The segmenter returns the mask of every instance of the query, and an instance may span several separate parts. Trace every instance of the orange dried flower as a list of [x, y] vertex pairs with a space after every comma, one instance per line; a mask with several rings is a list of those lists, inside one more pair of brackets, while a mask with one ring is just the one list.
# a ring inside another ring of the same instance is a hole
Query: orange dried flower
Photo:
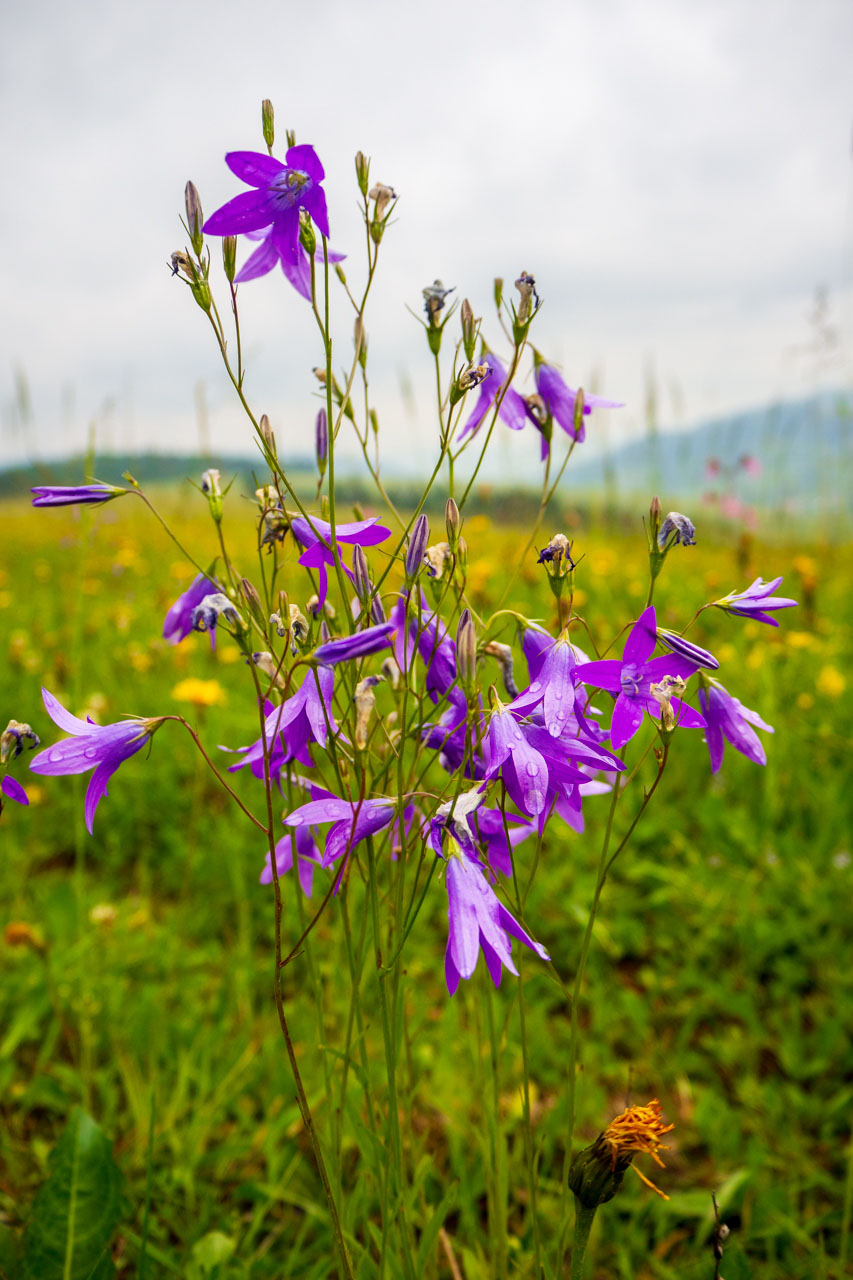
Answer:
[[[661, 1143], [661, 1138], [674, 1129], [674, 1124], [664, 1125], [661, 1106], [656, 1098], [645, 1105], [630, 1107], [612, 1120], [601, 1136], [601, 1140], [608, 1145], [611, 1152], [612, 1165], [615, 1170], [618, 1161], [627, 1156], [630, 1162], [635, 1151], [650, 1155], [661, 1168], [666, 1168], [658, 1153], [660, 1149], [669, 1149]], [[669, 1198], [636, 1168], [636, 1172], [642, 1181], [664, 1199]]]

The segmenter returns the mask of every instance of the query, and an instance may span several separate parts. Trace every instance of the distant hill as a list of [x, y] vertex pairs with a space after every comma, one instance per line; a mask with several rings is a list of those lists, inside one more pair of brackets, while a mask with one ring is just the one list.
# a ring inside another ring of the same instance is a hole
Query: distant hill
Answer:
[[576, 461], [573, 456], [567, 488], [608, 491], [620, 497], [657, 491], [662, 497], [691, 499], [712, 492], [723, 498], [728, 494], [765, 508], [779, 508], [810, 514], [820, 511], [849, 513], [853, 486], [853, 406], [845, 395], [826, 393], [803, 400], [786, 402], [708, 422], [690, 430], [649, 435], [615, 450], [609, 456], [584, 454]]

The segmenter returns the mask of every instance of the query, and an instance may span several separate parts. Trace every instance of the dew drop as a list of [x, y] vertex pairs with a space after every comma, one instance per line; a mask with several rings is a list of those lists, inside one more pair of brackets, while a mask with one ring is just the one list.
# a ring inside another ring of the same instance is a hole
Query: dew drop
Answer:
[[541, 684], [537, 679], [530, 684], [529, 688], [529, 692], [534, 693], [538, 692], [542, 688]]
[[534, 761], [529, 761], [526, 765], [526, 773], [532, 778], [538, 777], [539, 770], [538, 766]]

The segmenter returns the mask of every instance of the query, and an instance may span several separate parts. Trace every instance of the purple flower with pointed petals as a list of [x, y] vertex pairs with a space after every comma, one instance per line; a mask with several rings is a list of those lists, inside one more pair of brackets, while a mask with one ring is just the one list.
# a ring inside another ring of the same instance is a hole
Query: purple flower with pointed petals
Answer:
[[94, 483], [89, 485], [75, 486], [37, 486], [30, 489], [35, 496], [32, 503], [33, 507], [48, 507], [74, 505], [101, 504], [131, 491], [127, 489], [101, 483]]
[[390, 643], [390, 634], [394, 629], [393, 622], [384, 622], [366, 628], [350, 636], [337, 638], [319, 646], [315, 651], [313, 657], [320, 663], [331, 666], [343, 661], [356, 660], [389, 647]]
[[757, 764], [766, 765], [766, 755], [763, 745], [751, 726], [773, 733], [774, 729], [763, 721], [758, 713], [745, 707], [714, 679], [706, 678], [700, 682], [699, 699], [707, 724], [706, 737], [713, 773], [717, 773], [721, 767], [725, 746], [725, 738], [738, 751]]
[[[163, 639], [172, 644], [181, 643], [193, 630], [193, 613], [206, 597], [219, 591], [219, 587], [213, 579], [199, 573], [184, 593], [180, 596], [168, 610], [163, 625]], [[210, 629], [211, 647], [215, 647], [215, 628]]]
[[[297, 242], [297, 257], [295, 262], [280, 255], [272, 231], [265, 233], [247, 232], [247, 239], [261, 241], [260, 245], [250, 256], [235, 277], [234, 284], [240, 284], [265, 275], [279, 262], [286, 278], [301, 296], [311, 302], [311, 259], [301, 243]], [[343, 261], [347, 255], [328, 250], [328, 262], [333, 263]], [[322, 266], [324, 259], [322, 248], [318, 248], [314, 255], [314, 260]]]
[[327, 793], [322, 798], [313, 800], [295, 809], [283, 819], [285, 825], [298, 828], [307, 825], [321, 825], [331, 822], [332, 826], [328, 833], [321, 866], [327, 867], [357, 846], [361, 841], [390, 825], [395, 817], [396, 805], [392, 799], [382, 798], [369, 798], [356, 805]]
[[[332, 700], [334, 689], [334, 673], [330, 666], [321, 666], [314, 669], [308, 669], [298, 691], [277, 707], [266, 704], [265, 736], [270, 760], [270, 773], [272, 777], [278, 777], [284, 764], [294, 759], [306, 767], [313, 767], [313, 762], [307, 750], [311, 741], [325, 748], [329, 731], [337, 734], [337, 727], [332, 711]], [[234, 772], [248, 765], [256, 778], [264, 779], [264, 760], [263, 739], [259, 739], [249, 747], [239, 749], [244, 756], [237, 764], [230, 766], [229, 772]]]
[[[311, 831], [310, 827], [298, 827], [294, 835], [286, 834], [277, 843], [275, 848], [277, 874], [281, 876], [291, 870], [295, 859], [301, 888], [306, 897], [311, 898], [313, 890], [313, 878], [315, 867], [322, 863], [322, 856]], [[267, 851], [264, 869], [260, 877], [260, 884], [271, 884], [273, 880], [270, 855]]]
[[549, 776], [548, 765], [542, 753], [531, 745], [512, 711], [499, 704], [492, 713], [489, 724], [488, 763], [484, 777], [486, 782], [500, 773], [513, 801], [523, 813], [534, 815], [541, 813], [546, 807]]
[[[574, 421], [576, 400], [578, 392], [568, 386], [556, 368], [540, 360], [536, 364], [534, 374], [538, 393], [542, 398], [548, 413], [560, 426], [566, 432], [580, 443], [585, 439], [585, 426], [582, 421], [576, 435]], [[624, 407], [623, 402], [616, 402], [584, 391], [584, 401], [583, 416], [588, 416], [594, 408], [615, 408]], [[536, 424], [536, 420], [528, 407], [527, 413]]]
[[30, 769], [37, 774], [53, 776], [83, 773], [95, 767], [87, 790], [84, 809], [86, 826], [91, 835], [94, 815], [101, 798], [107, 794], [107, 785], [112, 775], [124, 761], [144, 747], [162, 723], [162, 718], [134, 718], [101, 727], [90, 720], [84, 721], [68, 712], [48, 690], [42, 688], [43, 702], [54, 723], [72, 736], [41, 752], [31, 760]]
[[516, 976], [518, 972], [512, 960], [510, 934], [546, 961], [550, 959], [545, 947], [534, 941], [496, 896], [482, 867], [457, 847], [453, 852], [446, 846], [446, 885], [448, 896], [448, 940], [445, 959], [445, 974], [449, 995], [454, 994], [461, 979], [469, 979], [475, 971], [482, 949], [493, 984], [499, 986], [503, 967]]
[[[616, 698], [610, 729], [610, 740], [614, 749], [619, 750], [628, 743], [640, 727], [645, 710], [658, 717], [661, 709], [650, 691], [651, 684], [660, 682], [664, 676], [687, 678], [695, 673], [698, 665], [689, 658], [676, 654], [668, 654], [651, 660], [657, 638], [655, 609], [650, 605], [636, 622], [626, 642], [622, 660], [608, 659], [581, 664], [575, 670], [575, 676], [588, 685], [606, 690]], [[685, 703], [673, 696], [671, 703], [678, 724], [685, 727], [705, 728], [705, 719]]]
[[233, 173], [252, 188], [229, 201], [208, 218], [204, 226], [205, 234], [234, 235], [271, 228], [268, 240], [280, 259], [296, 266], [299, 259], [299, 209], [307, 210], [323, 236], [330, 236], [325, 194], [320, 184], [326, 175], [312, 145], [299, 145], [288, 149], [285, 163], [263, 153], [233, 152], [226, 155], [226, 163]]
[[[4, 796], [15, 801], [21, 805], [26, 806], [30, 803], [25, 790], [18, 781], [7, 774], [5, 774], [0, 782], [0, 792]], [[0, 812], [2, 809], [2, 803], [0, 803]]]
[[734, 592], [712, 603], [731, 615], [749, 618], [773, 626], [779, 626], [778, 621], [771, 616], [771, 612], [797, 606], [798, 602], [792, 599], [772, 596], [772, 592], [781, 585], [783, 580], [780, 576], [766, 583], [759, 577], [748, 588], [741, 592]]
[[[291, 522], [292, 533], [306, 550], [299, 558], [299, 564], [317, 570], [319, 584], [319, 597], [318, 610], [322, 610], [328, 591], [327, 567], [334, 569], [335, 562], [331, 544], [331, 524], [312, 516], [310, 521], [303, 517], [295, 517]], [[390, 535], [390, 529], [378, 523], [376, 517], [361, 521], [345, 523], [336, 525], [336, 537], [338, 544], [357, 544], [363, 547], [379, 545]], [[354, 581], [354, 575], [344, 564], [343, 569], [350, 581]]]
[[545, 724], [552, 736], [559, 737], [563, 732], [573, 712], [575, 699], [574, 672], [577, 664], [574, 649], [568, 637], [568, 632], [564, 631], [561, 636], [546, 649], [540, 669], [527, 690], [521, 693], [510, 705], [514, 711], [530, 712], [541, 704]]
[[[493, 374], [481, 383], [477, 401], [462, 430], [457, 438], [461, 439], [477, 431], [486, 415], [495, 403], [506, 381], [507, 372], [500, 360], [489, 352], [487, 359]], [[522, 430], [527, 422], [527, 410], [526, 401], [512, 387], [508, 387], [501, 401], [498, 415], [512, 430]]]

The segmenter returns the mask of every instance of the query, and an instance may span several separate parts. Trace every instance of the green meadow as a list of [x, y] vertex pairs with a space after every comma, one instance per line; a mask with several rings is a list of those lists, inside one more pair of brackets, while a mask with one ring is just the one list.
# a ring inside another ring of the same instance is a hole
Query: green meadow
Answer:
[[[728, 1280], [824, 1280], [853, 1274], [853, 1016], [850, 739], [853, 698], [849, 548], [776, 532], [773, 542], [700, 522], [698, 547], [673, 550], [655, 592], [661, 623], [680, 628], [704, 602], [777, 573], [800, 603], [775, 629], [707, 610], [689, 635], [719, 657], [723, 684], [776, 728], [762, 769], [728, 748], [722, 771], [712, 778], [701, 732], [678, 731], [662, 784], [606, 883], [581, 998], [576, 1145], [586, 1144], [625, 1106], [658, 1098], [670, 1124], [664, 1170], [642, 1156], [635, 1163], [670, 1198], [662, 1199], [629, 1172], [620, 1194], [598, 1212], [587, 1256], [589, 1277], [626, 1280], [712, 1280], [713, 1193], [731, 1233], [720, 1272]], [[264, 837], [230, 804], [179, 724], [168, 724], [114, 776], [89, 837], [82, 822], [86, 777], [36, 778], [23, 755], [10, 770], [30, 791], [30, 808], [6, 804], [0, 824], [0, 1275], [18, 1276], [14, 1254], [62, 1133], [80, 1107], [102, 1130], [116, 1199], [111, 1254], [84, 1271], [43, 1271], [42, 1276], [180, 1277], [258, 1280], [338, 1275], [324, 1196], [297, 1104], [273, 1002], [273, 897], [260, 883]], [[438, 872], [404, 951], [398, 1109], [411, 1192], [405, 1209], [419, 1243], [416, 1274], [435, 1280], [554, 1276], [565, 1144], [569, 1018], [565, 996], [543, 963], [520, 947], [525, 1027], [511, 974], [494, 993], [483, 966], [450, 1000], [444, 983], [447, 898]], [[45, 747], [59, 738], [39, 699], [43, 684], [75, 712], [106, 724], [124, 715], [186, 715], [223, 768], [231, 761], [217, 747], [241, 747], [258, 737], [252, 682], [234, 647], [195, 634], [175, 648], [160, 639], [164, 613], [194, 574], [143, 506], [130, 497], [97, 510], [32, 511], [23, 500], [0, 504], [0, 716], [31, 723]], [[387, 1111], [372, 941], [355, 874], [355, 895], [333, 900], [283, 979], [292, 1032], [359, 1279], [378, 1276], [375, 1232], [385, 1155], [376, 1118]], [[607, 815], [607, 798], [589, 797], [583, 835], [551, 823], [526, 910], [561, 974], [570, 982], [584, 932]], [[616, 526], [572, 527], [579, 563], [575, 608], [598, 634], [615, 635], [646, 603], [647, 557], [640, 512]], [[481, 514], [466, 521], [469, 597], [480, 611], [493, 607], [527, 534]], [[170, 523], [205, 565], [218, 550], [203, 501], [188, 487], [189, 497], [161, 496]], [[505, 604], [554, 628], [555, 604], [532, 551]], [[230, 497], [225, 526], [231, 555], [249, 579], [258, 573], [251, 505]], [[297, 939], [310, 913], [291, 873], [284, 878], [284, 944]], [[352, 953], [359, 967], [365, 1017], [355, 1026], [347, 995]], [[261, 809], [259, 784], [242, 773], [230, 776], [242, 799]], [[523, 1085], [522, 1034], [529, 1067], [529, 1127]], [[539, 1177], [531, 1186], [526, 1151], [532, 1140]], [[534, 844], [518, 850], [527, 868]]]

